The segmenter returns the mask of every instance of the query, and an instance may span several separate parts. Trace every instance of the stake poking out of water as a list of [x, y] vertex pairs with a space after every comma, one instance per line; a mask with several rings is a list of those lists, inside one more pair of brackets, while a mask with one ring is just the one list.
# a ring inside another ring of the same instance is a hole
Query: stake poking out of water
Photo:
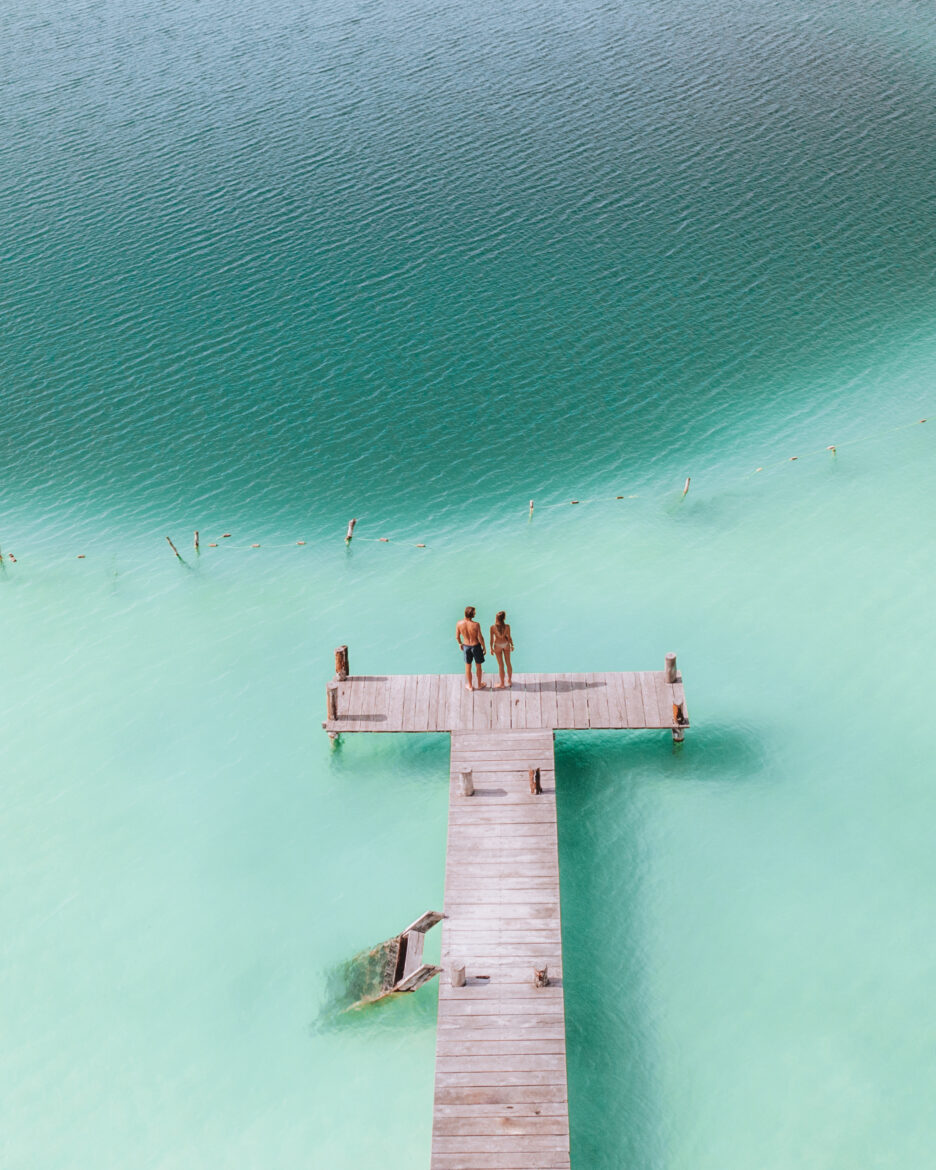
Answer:
[[350, 544], [352, 540], [354, 528], [357, 522], [357, 518], [352, 518], [348, 524], [345, 540], [346, 544]]
[[182, 561], [182, 557], [178, 550], [169, 536], [166, 536], [166, 539], [170, 547], [174, 553], [178, 560]]
[[687, 477], [685, 481], [682, 493], [682, 497], [685, 498], [689, 490], [691, 481], [691, 477]]

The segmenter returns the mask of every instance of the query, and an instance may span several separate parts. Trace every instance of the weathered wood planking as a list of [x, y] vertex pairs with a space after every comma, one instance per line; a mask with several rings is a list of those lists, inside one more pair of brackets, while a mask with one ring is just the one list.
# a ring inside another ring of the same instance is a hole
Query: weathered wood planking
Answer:
[[[523, 725], [452, 731], [450, 803], [442, 948], [443, 974], [439, 998], [431, 1170], [490, 1168], [537, 1170], [570, 1167], [553, 732]], [[504, 709], [527, 717], [530, 688], [525, 686]], [[459, 782], [460, 771], [471, 768], [475, 779], [475, 795], [463, 797]], [[551, 983], [543, 989], [533, 988], [533, 966], [548, 965]], [[540, 767], [543, 794], [530, 794], [528, 768]], [[465, 965], [466, 985], [453, 988], [447, 972], [455, 965]]]
[[338, 720], [323, 723], [329, 732], [369, 731], [374, 732], [523, 731], [540, 728], [559, 730], [672, 728], [672, 703], [686, 703], [681, 675], [675, 683], [666, 683], [663, 671], [584, 674], [515, 674], [512, 689], [494, 689], [492, 680], [484, 690], [467, 692], [462, 675], [353, 676], [338, 683]]
[[[670, 684], [661, 671], [582, 674], [515, 674], [512, 689], [495, 689], [490, 674], [486, 690], [466, 691], [463, 675], [355, 676], [337, 682], [338, 719], [324, 722], [328, 732], [452, 732], [450, 805], [442, 950], [446, 970], [439, 994], [432, 1170], [569, 1170], [569, 1136], [553, 731], [557, 730], [673, 728], [673, 703], [688, 717], [681, 674]], [[454, 988], [448, 974], [453, 964], [466, 967], [466, 984]], [[475, 795], [461, 795], [460, 773], [471, 770]], [[528, 771], [540, 768], [542, 794], [530, 794]], [[551, 984], [534, 988], [533, 971], [547, 965]]]

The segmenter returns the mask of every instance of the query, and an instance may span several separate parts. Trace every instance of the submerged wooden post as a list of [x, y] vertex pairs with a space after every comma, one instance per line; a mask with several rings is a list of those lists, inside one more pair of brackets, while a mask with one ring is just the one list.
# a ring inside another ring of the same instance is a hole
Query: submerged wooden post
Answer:
[[166, 539], [170, 547], [176, 556], [181, 562], [182, 558], [178, 550], [169, 536], [166, 536]]
[[468, 797], [474, 795], [473, 775], [472, 770], [465, 770], [460, 772], [460, 789], [462, 796]]
[[199, 530], [194, 530], [194, 550], [197, 555], [200, 551], [199, 546]]
[[336, 676], [339, 681], [343, 681], [347, 679], [349, 675], [349, 656], [347, 644], [335, 648], [335, 664]]
[[691, 482], [691, 477], [687, 477], [685, 481], [682, 493], [682, 497], [685, 498], [689, 490]]
[[548, 970], [548, 966], [544, 964], [543, 967], [534, 967], [534, 975], [533, 984], [535, 988], [543, 988], [549, 985]]
[[540, 767], [529, 768], [529, 779], [530, 793], [536, 795], [542, 794]]
[[454, 987], [461, 987], [466, 985], [466, 970], [464, 964], [452, 966], [450, 972], [451, 985]]
[[346, 544], [350, 544], [353, 537], [354, 528], [357, 522], [357, 518], [352, 518], [349, 522], [345, 538]]
[[670, 684], [677, 682], [676, 653], [667, 653], [665, 657], [665, 682]]
[[337, 721], [338, 717], [338, 685], [334, 682], [330, 682], [327, 687], [327, 719], [330, 721]]

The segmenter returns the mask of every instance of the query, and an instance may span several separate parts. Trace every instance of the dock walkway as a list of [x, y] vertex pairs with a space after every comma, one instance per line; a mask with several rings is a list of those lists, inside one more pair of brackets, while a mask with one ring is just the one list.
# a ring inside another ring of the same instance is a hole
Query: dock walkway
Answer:
[[489, 679], [486, 690], [467, 692], [463, 675], [356, 676], [331, 684], [337, 687], [337, 720], [329, 719], [324, 725], [329, 732], [449, 732], [459, 730], [549, 729], [560, 730], [673, 728], [673, 704], [684, 704], [682, 681], [667, 682], [663, 671], [561, 674], [514, 674], [511, 690], [494, 690]]
[[[551, 1170], [570, 1166], [553, 731], [543, 730], [461, 731], [452, 734], [449, 822], [441, 964], [447, 972], [455, 964], [466, 966], [466, 984], [457, 988], [443, 978], [439, 999], [431, 1170], [470, 1170], [493, 1167]], [[469, 799], [461, 794], [460, 774], [468, 769], [473, 773], [474, 793]], [[531, 795], [528, 775], [530, 767], [540, 767], [542, 794]], [[548, 968], [548, 987], [533, 986], [534, 966]]]
[[[689, 723], [682, 683], [671, 653], [664, 671], [569, 674], [514, 674], [512, 689], [496, 690], [466, 691], [463, 675], [349, 676], [347, 646], [336, 649], [336, 679], [328, 685], [326, 729], [333, 738], [348, 732], [447, 732], [451, 734], [450, 798], [439, 1001], [431, 1170], [565, 1170], [570, 1166], [554, 742], [555, 730], [667, 729], [680, 741]], [[541, 792], [531, 792], [530, 769], [539, 768]], [[471, 796], [462, 788], [464, 772], [472, 773]], [[549, 983], [538, 987], [535, 975], [546, 967]]]

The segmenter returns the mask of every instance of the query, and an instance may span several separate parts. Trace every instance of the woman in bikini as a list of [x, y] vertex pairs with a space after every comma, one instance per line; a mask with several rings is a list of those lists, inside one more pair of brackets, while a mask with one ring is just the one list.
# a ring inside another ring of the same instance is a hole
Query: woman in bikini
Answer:
[[[490, 646], [497, 660], [500, 678], [499, 683], [495, 685], [495, 689], [500, 689], [512, 686], [512, 677], [511, 652], [514, 648], [510, 627], [506, 622], [506, 616], [505, 611], [499, 611], [496, 616], [495, 623], [490, 629]], [[505, 681], [505, 662], [506, 664], [506, 684]]]

